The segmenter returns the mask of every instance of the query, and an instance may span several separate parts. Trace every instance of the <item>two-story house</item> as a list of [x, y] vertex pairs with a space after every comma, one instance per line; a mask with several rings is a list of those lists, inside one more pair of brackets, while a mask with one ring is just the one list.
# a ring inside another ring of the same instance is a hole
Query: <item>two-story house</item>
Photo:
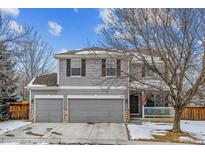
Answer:
[[[163, 115], [170, 115], [170, 111], [166, 104], [166, 99], [161, 97], [164, 92], [166, 93], [166, 88], [161, 94], [157, 93], [155, 94], [154, 90], [149, 88], [130, 78], [130, 73], [137, 78], [141, 78], [144, 80], [151, 80], [159, 84], [159, 79], [154, 80], [155, 75], [148, 70], [137, 60], [130, 59], [130, 56], [126, 55], [122, 52], [109, 49], [93, 48], [87, 48], [83, 49], [56, 54], [54, 56], [57, 60], [57, 73], [55, 73], [39, 76], [33, 79], [28, 85], [30, 96], [30, 119], [36, 122], [122, 122], [129, 121], [130, 117], [141, 117], [160, 114]], [[146, 104], [143, 104], [142, 97], [146, 95]], [[164, 111], [153, 110], [153, 107], [159, 107]], [[161, 67], [160, 62], [159, 65]]]

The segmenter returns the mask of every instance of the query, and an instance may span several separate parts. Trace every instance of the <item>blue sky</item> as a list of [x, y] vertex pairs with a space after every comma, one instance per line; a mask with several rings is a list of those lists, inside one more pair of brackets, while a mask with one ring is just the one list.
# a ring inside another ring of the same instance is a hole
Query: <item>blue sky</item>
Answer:
[[102, 18], [101, 16], [100, 9], [18, 9], [14, 10], [5, 10], [6, 13], [11, 16], [14, 21], [19, 25], [23, 25], [25, 24], [29, 26], [33, 26], [41, 35], [46, 42], [56, 51], [64, 49], [77, 49], [89, 46], [88, 45], [88, 41], [91, 44], [97, 44], [99, 39], [98, 35], [95, 30], [96, 26], [102, 22]]

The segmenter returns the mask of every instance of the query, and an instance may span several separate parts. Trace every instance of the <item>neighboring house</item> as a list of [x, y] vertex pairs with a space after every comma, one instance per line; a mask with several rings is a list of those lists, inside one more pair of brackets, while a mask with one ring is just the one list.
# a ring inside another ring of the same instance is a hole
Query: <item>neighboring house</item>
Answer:
[[[58, 60], [58, 71], [55, 73], [44, 75], [34, 78], [28, 85], [30, 96], [30, 119], [36, 122], [122, 122], [129, 121], [130, 117], [134, 118], [150, 116], [172, 116], [172, 110], [166, 102], [166, 94], [167, 88], [162, 83], [157, 76], [145, 68], [140, 61], [133, 59], [121, 52], [109, 49], [91, 48], [82, 49], [53, 55]], [[163, 89], [160, 93], [155, 92], [155, 90], [134, 80], [134, 78], [143, 80], [159, 86]], [[163, 69], [163, 64], [159, 59], [155, 59], [159, 61], [159, 67]], [[135, 77], [133, 78], [128, 77], [127, 74], [131, 74]], [[142, 105], [145, 101], [147, 104]]]

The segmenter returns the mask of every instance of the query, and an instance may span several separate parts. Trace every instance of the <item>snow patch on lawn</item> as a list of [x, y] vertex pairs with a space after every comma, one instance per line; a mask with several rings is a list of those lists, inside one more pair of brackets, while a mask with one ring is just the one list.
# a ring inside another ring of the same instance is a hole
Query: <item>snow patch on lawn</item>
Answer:
[[140, 125], [132, 124], [128, 124], [128, 128], [130, 135], [130, 136], [132, 140], [137, 139], [153, 139], [153, 136], [151, 135], [161, 135], [166, 134], [168, 130], [172, 128], [171, 124], [160, 123], [146, 122], [142, 122], [142, 124]]
[[197, 138], [201, 143], [205, 143], [205, 121], [188, 121], [182, 120], [181, 123], [181, 127], [182, 131], [187, 132], [192, 134], [192, 136]]
[[130, 138], [133, 139], [151, 139], [153, 138], [151, 133], [151, 129], [147, 128], [146, 126], [142, 125], [129, 124], [128, 127], [128, 129], [130, 134]]
[[4, 121], [0, 122], [0, 135], [1, 135], [9, 131], [11, 131], [20, 127], [25, 126], [31, 123], [31, 122], [26, 121], [22, 120], [10, 120], [8, 121]]
[[[153, 135], [165, 135], [168, 131], [172, 129], [173, 124], [171, 123], [165, 123], [147, 122], [143, 122], [140, 124], [141, 125], [132, 123], [133, 124], [128, 124], [128, 128], [130, 137], [132, 140], [145, 139], [153, 139]], [[182, 120], [181, 123], [181, 128], [183, 132], [185, 132], [190, 133], [193, 137], [197, 138], [200, 143], [204, 143], [205, 145], [205, 121], [194, 121]], [[194, 140], [188, 137], [180, 137], [179, 140], [183, 141], [187, 140], [192, 141]]]
[[179, 137], [179, 140], [182, 141], [191, 141], [193, 142], [196, 141], [191, 138], [187, 136], [183, 136]]

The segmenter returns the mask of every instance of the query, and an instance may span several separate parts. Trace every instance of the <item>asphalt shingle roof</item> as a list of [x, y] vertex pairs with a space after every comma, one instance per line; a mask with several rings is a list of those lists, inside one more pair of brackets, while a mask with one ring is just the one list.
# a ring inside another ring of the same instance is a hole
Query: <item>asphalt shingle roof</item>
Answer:
[[56, 86], [57, 84], [57, 73], [53, 73], [49, 74], [43, 75], [36, 77], [36, 78], [33, 82], [32, 84], [35, 85], [41, 85], [52, 86]]

